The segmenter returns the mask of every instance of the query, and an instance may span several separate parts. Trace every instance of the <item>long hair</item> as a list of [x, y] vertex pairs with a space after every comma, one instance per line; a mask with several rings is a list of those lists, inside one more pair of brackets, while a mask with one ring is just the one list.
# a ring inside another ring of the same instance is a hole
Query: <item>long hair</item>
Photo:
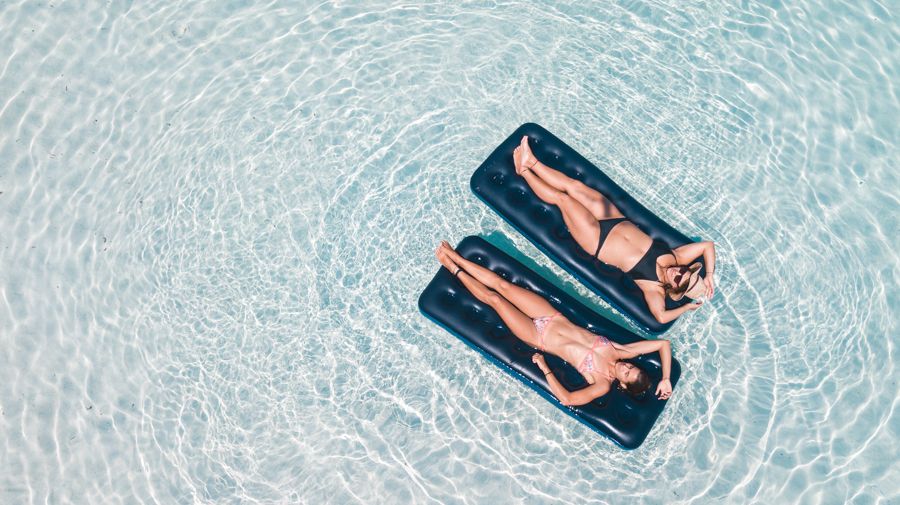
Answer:
[[667, 282], [663, 287], [665, 291], [665, 295], [673, 299], [680, 297], [687, 291], [689, 286], [689, 282], [684, 282], [682, 287], [673, 286]]
[[637, 397], [641, 395], [650, 388], [651, 382], [648, 374], [639, 368], [638, 368], [638, 374], [635, 380], [630, 383], [620, 383], [620, 385], [631, 397]]

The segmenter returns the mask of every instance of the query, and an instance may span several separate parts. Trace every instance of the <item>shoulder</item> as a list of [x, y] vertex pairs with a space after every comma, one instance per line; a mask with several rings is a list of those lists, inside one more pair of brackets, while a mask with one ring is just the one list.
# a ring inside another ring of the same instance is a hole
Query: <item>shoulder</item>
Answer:
[[657, 293], [661, 295], [665, 295], [665, 290], [661, 284], [657, 281], [648, 280], [640, 279], [635, 279], [634, 281], [637, 286], [646, 293]]
[[583, 389], [590, 392], [589, 394], [594, 398], [597, 398], [607, 393], [611, 390], [613, 381], [601, 374], [595, 373], [593, 375], [594, 379], [594, 383]]

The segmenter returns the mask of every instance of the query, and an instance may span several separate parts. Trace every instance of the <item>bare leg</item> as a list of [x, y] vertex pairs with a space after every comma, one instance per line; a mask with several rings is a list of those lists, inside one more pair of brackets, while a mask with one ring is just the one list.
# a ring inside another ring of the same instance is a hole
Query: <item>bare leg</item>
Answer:
[[466, 259], [457, 253], [447, 242], [443, 241], [438, 249], [445, 254], [459, 267], [469, 274], [481, 284], [495, 291], [530, 318], [536, 318], [555, 314], [557, 310], [541, 296], [525, 288], [520, 287], [507, 281], [492, 271]]
[[528, 144], [528, 137], [524, 136], [519, 147], [514, 151], [514, 161], [517, 172], [524, 176], [528, 174], [529, 170], [535, 174], [549, 186], [559, 191], [564, 192], [573, 198], [590, 211], [596, 220], [624, 217], [617, 207], [598, 191], [575, 179], [571, 178], [539, 161], [533, 154]]
[[[491, 290], [464, 269], [457, 276], [468, 291], [480, 301], [488, 305], [495, 310], [503, 322], [516, 337], [535, 348], [540, 348], [541, 344], [538, 337], [536, 329], [531, 318], [498, 293]], [[456, 272], [460, 267], [452, 260], [443, 247], [439, 247], [436, 252], [436, 256], [443, 266], [452, 272]]]
[[564, 221], [572, 236], [582, 249], [589, 254], [594, 254], [600, 238], [600, 229], [597, 217], [581, 203], [568, 194], [554, 188], [530, 170], [523, 170], [521, 174], [529, 186], [542, 201], [557, 206], [560, 210]]

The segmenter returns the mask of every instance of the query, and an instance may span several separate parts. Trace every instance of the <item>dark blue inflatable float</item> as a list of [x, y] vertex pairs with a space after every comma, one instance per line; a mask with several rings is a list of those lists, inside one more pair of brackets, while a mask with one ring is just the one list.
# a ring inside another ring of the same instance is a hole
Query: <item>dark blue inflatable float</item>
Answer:
[[[419, 308], [423, 314], [481, 353], [491, 361], [517, 378], [568, 414], [627, 449], [634, 449], [641, 445], [666, 404], [653, 394], [661, 374], [661, 362], [658, 354], [643, 355], [631, 361], [648, 373], [654, 383], [650, 390], [639, 398], [633, 398], [617, 388], [588, 404], [575, 407], [565, 407], [553, 396], [543, 375], [530, 358], [537, 350], [514, 336], [490, 307], [480, 302], [446, 269], [441, 268], [419, 298]], [[572, 322], [623, 344], [638, 341], [642, 338], [600, 316], [514, 259], [479, 237], [467, 237], [457, 247], [457, 251], [466, 258], [494, 271], [514, 284], [525, 287], [544, 297]], [[575, 369], [559, 358], [547, 354], [547, 362], [565, 388], [571, 391], [587, 387], [587, 382]], [[674, 389], [682, 372], [679, 363], [673, 357], [670, 378]], [[478, 373], [474, 366], [472, 373]]]

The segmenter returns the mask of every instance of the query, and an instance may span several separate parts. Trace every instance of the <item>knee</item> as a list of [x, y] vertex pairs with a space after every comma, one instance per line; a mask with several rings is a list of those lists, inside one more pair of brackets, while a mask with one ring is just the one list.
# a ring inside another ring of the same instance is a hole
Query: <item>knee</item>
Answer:
[[498, 294], [494, 292], [489, 292], [485, 298], [485, 302], [492, 307], [496, 307], [498, 305], [502, 302], [502, 297]]
[[561, 206], [561, 203], [567, 196], [565, 192], [555, 188], [550, 187], [545, 184], [534, 189], [539, 198], [546, 203], [557, 206]]
[[566, 193], [560, 192], [555, 192], [555, 200], [553, 203], [562, 208], [567, 207], [575, 200]]
[[496, 286], [497, 291], [505, 293], [506, 292], [512, 287], [512, 285], [509, 281], [501, 279], [497, 284], [497, 288]]
[[566, 191], [569, 193], [583, 193], [592, 189], [587, 186], [587, 185], [580, 181], [575, 179], [570, 179], [566, 187]]

